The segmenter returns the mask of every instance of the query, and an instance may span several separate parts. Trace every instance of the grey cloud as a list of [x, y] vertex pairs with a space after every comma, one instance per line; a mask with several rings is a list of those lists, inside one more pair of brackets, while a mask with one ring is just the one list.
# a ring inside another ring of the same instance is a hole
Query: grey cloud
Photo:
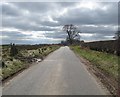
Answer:
[[[20, 11], [17, 7], [12, 4], [2, 4], [2, 14], [4, 14], [10, 16], [17, 16], [21, 15], [20, 12]], [[19, 10], [19, 11], [18, 12], [18, 10]]]
[[17, 31], [2, 31], [1, 34], [2, 32], [2, 36], [8, 36], [8, 38], [12, 39], [23, 38], [31, 36], [31, 35], [22, 34], [21, 32]]
[[[47, 44], [52, 43], [56, 43], [60, 42], [60, 41], [49, 39], [52, 38], [54, 37], [52, 37], [48, 36], [48, 38], [44, 39], [40, 38], [36, 39], [32, 39], [31, 35], [32, 36], [31, 34], [28, 35], [20, 33], [22, 32], [16, 31], [2, 31], [2, 36], [4, 36], [8, 36], [5, 38], [3, 37], [2, 39], [2, 43], [5, 44], [13, 43], [20, 44], [34, 44], [38, 43], [36, 44], [43, 43], [41, 44], [45, 43], [49, 43]], [[55, 39], [59, 39], [55, 37], [54, 38]]]
[[38, 12], [42, 13], [46, 13], [46, 12], [50, 10], [48, 9], [53, 9], [54, 8], [54, 4], [49, 2], [45, 3], [46, 2], [16, 2], [12, 3], [16, 6], [18, 6], [18, 7], [23, 9], [26, 10], [27, 10], [33, 13], [37, 12], [38, 14]]
[[77, 3], [80, 3], [78, 2], [57, 2], [56, 5], [62, 8], [66, 8], [67, 7], [68, 8], [73, 7], [77, 5]]
[[109, 3], [110, 4], [106, 3], [99, 3], [102, 4], [101, 8], [104, 6], [107, 6], [108, 8], [109, 9], [105, 11], [101, 9], [96, 9], [92, 10], [86, 8], [82, 9], [78, 8], [68, 10], [68, 11], [62, 18], [61, 16], [56, 18], [53, 18], [56, 20], [61, 22], [61, 24], [71, 23], [79, 25], [80, 24], [95, 24], [93, 25], [100, 24], [102, 25], [107, 24], [117, 24], [118, 20], [118, 13], [117, 9], [118, 9], [117, 3], [111, 3], [113, 4]]
[[116, 29], [113, 29], [113, 26], [115, 25], [108, 25], [108, 27], [105, 27], [105, 25], [100, 26], [102, 25], [96, 25], [94, 25], [98, 27], [96, 27], [92, 26], [94, 27], [88, 26], [81, 26], [78, 28], [82, 31], [80, 32], [87, 33], [104, 33], [109, 35], [110, 34], [114, 34], [115, 31], [116, 33]]
[[52, 26], [53, 27], [60, 26], [59, 20], [58, 23], [54, 22], [46, 21], [41, 21], [41, 24], [45, 26]]
[[67, 33], [60, 31], [53, 31], [51, 32], [45, 32], [45, 34], [44, 35], [49, 38], [55, 38], [62, 39], [66, 38], [67, 34]]
[[3, 45], [4, 44], [15, 43], [20, 44], [18, 43], [23, 43], [24, 44], [28, 42], [28, 43], [31, 41], [27, 40], [26, 40], [29, 36], [30, 38], [30, 35], [26, 35], [21, 33], [22, 32], [16, 31], [2, 31], [1, 34], [2, 32], [2, 36], [6, 36], [8, 37], [5, 38], [3, 37], [2, 40]]
[[[105, 40], [109, 40], [110, 38], [105, 36], [108, 36], [106, 34], [104, 35], [105, 34], [94, 33], [93, 36], [88, 36], [90, 37], [86, 36], [81, 36], [81, 40], [90, 41], [96, 41]], [[112, 37], [114, 36], [110, 35], [108, 35]]]
[[[5, 3], [2, 7], [3, 9], [2, 17], [3, 15], [2, 22], [2, 26], [5, 27], [15, 28], [23, 30], [36, 31], [52, 31], [57, 29], [51, 28], [51, 27], [56, 26], [57, 26], [57, 23], [51, 22], [47, 20], [42, 21], [43, 18], [45, 18], [44, 14], [43, 16], [41, 11], [40, 15], [39, 13], [40, 12], [36, 13], [33, 14], [34, 11], [31, 10], [34, 9], [35, 11], [36, 7], [39, 12], [41, 9], [43, 12], [43, 8], [45, 10], [42, 6], [43, 6], [46, 8], [48, 7], [47, 4], [49, 3], [36, 3], [32, 2], [34, 3], [13, 3], [12, 5], [16, 6], [15, 8], [19, 8], [20, 9], [19, 10], [17, 9], [13, 9], [15, 10], [11, 9], [11, 8], [10, 4], [6, 5]], [[30, 10], [30, 14], [28, 15], [24, 15], [26, 14], [21, 13], [21, 9], [23, 10], [24, 7], [25, 8], [27, 8], [24, 10], [28, 10], [29, 9]], [[50, 27], [46, 27], [48, 26], [52, 26]], [[19, 7], [21, 6], [22, 8], [20, 8]], [[37, 6], [40, 5], [41, 5], [41, 6]], [[32, 24], [34, 23], [35, 25]], [[18, 4], [19, 6], [17, 6]], [[32, 6], [34, 7], [31, 7]]]
[[9, 19], [8, 17], [8, 19], [6, 18], [5, 20], [3, 16], [2, 25], [3, 27], [12, 28], [12, 27], [18, 29], [28, 31], [53, 31], [57, 29], [55, 28], [53, 28], [45, 26], [41, 27], [39, 23], [39, 25], [34, 25], [32, 24], [33, 22], [26, 20], [23, 19], [25, 18], [13, 18]]

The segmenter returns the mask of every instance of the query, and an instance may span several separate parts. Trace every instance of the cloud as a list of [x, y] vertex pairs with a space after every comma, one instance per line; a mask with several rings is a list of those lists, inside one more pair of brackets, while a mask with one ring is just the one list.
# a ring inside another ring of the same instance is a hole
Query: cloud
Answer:
[[[113, 3], [111, 4], [110, 2], [110, 6], [108, 3], [98, 3], [101, 5], [99, 5], [100, 7], [92, 9], [87, 8], [87, 6], [84, 8], [79, 7], [75, 8], [69, 9], [68, 10], [64, 15], [63, 17], [59, 16], [61, 17], [57, 17], [54, 19], [61, 22], [61, 24], [69, 23], [78, 24], [76, 25], [85, 24], [91, 24], [95, 25], [99, 24], [103, 25], [108, 24], [115, 24], [116, 26], [118, 19], [118, 15], [117, 8], [118, 10], [117, 3]], [[102, 9], [102, 8], [106, 8], [107, 9]]]
[[67, 35], [68, 34], [62, 31], [53, 31], [51, 32], [46, 32], [44, 33], [45, 37], [51, 38], [64, 39], [65, 39]]
[[66, 33], [62, 31], [62, 27], [66, 24], [72, 24], [77, 25], [79, 30], [83, 33], [80, 38], [86, 41], [112, 39], [112, 37], [117, 30], [118, 16], [118, 3], [116, 2], [7, 2], [9, 3], [4, 3], [0, 4], [0, 7], [2, 7], [2, 28], [5, 31], [1, 30], [3, 34], [3, 43], [8, 43], [11, 41], [19, 43], [38, 43], [39, 40], [39, 43], [55, 43], [59, 42], [65, 38], [67, 34]]
[[2, 37], [2, 42], [4, 43], [8, 43], [6, 44], [14, 42], [16, 43], [20, 43], [23, 42], [24, 44], [24, 41], [29, 41], [31, 39], [29, 38], [31, 35], [22, 34], [21, 32], [17, 31], [2, 31], [2, 35], [1, 39]]
[[19, 16], [20, 14], [21, 13], [17, 11], [20, 10], [15, 6], [14, 5], [9, 3], [6, 3], [1, 5], [2, 7], [2, 14], [8, 16]]

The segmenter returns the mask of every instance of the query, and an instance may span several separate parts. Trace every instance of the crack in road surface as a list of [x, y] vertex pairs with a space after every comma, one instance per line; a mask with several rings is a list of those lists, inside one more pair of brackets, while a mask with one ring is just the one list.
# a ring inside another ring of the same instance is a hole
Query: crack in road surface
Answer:
[[36, 65], [31, 67], [20, 74], [14, 78], [9, 83], [9, 84], [4, 86], [3, 91], [3, 95], [105, 95], [106, 93], [96, 81], [94, 77], [89, 73], [82, 62], [80, 62], [79, 58], [77, 58], [73, 52], [66, 46], [67, 47], [62, 47], [49, 55], [47, 56], [45, 60]]

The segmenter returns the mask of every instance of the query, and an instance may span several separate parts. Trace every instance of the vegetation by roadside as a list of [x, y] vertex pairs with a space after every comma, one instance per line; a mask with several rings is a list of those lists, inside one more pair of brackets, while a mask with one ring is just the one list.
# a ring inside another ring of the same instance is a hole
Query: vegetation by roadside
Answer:
[[18, 52], [15, 56], [11, 56], [11, 52], [10, 48], [11, 50], [10, 46], [6, 45], [8, 46], [2, 46], [2, 51], [1, 55], [2, 57], [1, 61], [2, 65], [0, 69], [1, 72], [0, 75], [2, 78], [2, 80], [4, 80], [9, 77], [22, 70], [28, 67], [29, 67], [30, 64], [34, 62], [39, 62], [44, 59], [44, 57], [48, 55], [50, 53], [54, 51], [60, 47], [58, 45], [42, 46], [38, 46], [37, 48], [35, 47], [34, 49], [34, 46], [28, 46], [29, 49], [21, 49], [20, 50], [21, 46], [17, 47], [18, 51]]
[[[119, 57], [115, 55], [102, 52], [100, 52], [92, 50], [85, 48], [83, 48], [79, 46], [70, 46], [71, 49], [77, 54], [87, 60], [92, 64], [92, 68], [99, 70], [99, 72], [103, 73], [101, 74], [103, 75], [108, 79], [111, 81], [115, 80], [113, 81], [116, 81], [117, 83], [118, 79], [118, 59], [120, 59], [120, 58], [117, 58]], [[112, 84], [116, 84], [113, 82], [112, 82]], [[116, 91], [113, 91], [111, 88], [112, 92], [114, 92]], [[104, 77], [101, 78], [104, 80]], [[97, 75], [101, 76], [101, 75], [97, 74]]]

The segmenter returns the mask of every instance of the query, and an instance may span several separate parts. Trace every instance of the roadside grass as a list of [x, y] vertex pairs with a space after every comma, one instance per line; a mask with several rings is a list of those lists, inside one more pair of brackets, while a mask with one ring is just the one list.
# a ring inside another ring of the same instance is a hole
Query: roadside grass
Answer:
[[116, 80], [118, 77], [118, 56], [111, 54], [107, 54], [109, 53], [95, 51], [88, 49], [81, 48], [80, 46], [70, 46], [70, 47], [75, 53], [80, 54], [78, 55], [86, 59], [92, 63], [93, 65], [94, 66], [95, 66], [99, 69], [103, 71], [105, 73], [115, 78]]
[[27, 57], [31, 56], [34, 57], [44, 57], [48, 55], [50, 53], [54, 51], [60, 47], [58, 46], [45, 46], [47, 47], [42, 47], [37, 49], [31, 50], [23, 50], [20, 52], [22, 56]]
[[7, 67], [2, 68], [2, 79], [8, 78], [10, 76], [25, 68], [27, 67], [25, 66], [27, 65], [23, 64], [24, 63], [18, 60], [13, 61], [11, 62], [12, 64], [7, 65]]
[[44, 51], [42, 55], [45, 56], [46, 56], [50, 53], [54, 51], [60, 47], [61, 46], [51, 46], [47, 48], [48, 49]]
[[[14, 56], [16, 57], [11, 57], [9, 53], [9, 47], [4, 47], [6, 48], [3, 48], [2, 56], [2, 60], [0, 61], [3, 61], [5, 63], [5, 67], [1, 68], [0, 67], [0, 71], [3, 71], [1, 72], [0, 73], [1, 78], [2, 76], [2, 80], [3, 80], [9, 77], [22, 70], [28, 67], [28, 64], [31, 64], [26, 61], [28, 60], [24, 61], [19, 60], [21, 59], [15, 59], [18, 57]], [[25, 49], [24, 50], [20, 50], [17, 56], [20, 56], [21, 58], [30, 57], [30, 56], [34, 58], [34, 57], [39, 58], [47, 56], [48, 54], [54, 51], [60, 47], [61, 46], [56, 46], [56, 45], [54, 46], [47, 46], [36, 49], [29, 50]]]

